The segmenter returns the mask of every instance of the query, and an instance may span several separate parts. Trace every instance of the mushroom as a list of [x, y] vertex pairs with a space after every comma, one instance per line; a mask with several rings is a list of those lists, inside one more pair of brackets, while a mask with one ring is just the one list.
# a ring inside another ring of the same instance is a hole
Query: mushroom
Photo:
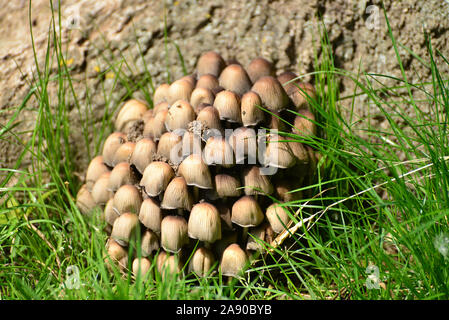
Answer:
[[273, 76], [274, 74], [274, 69], [272, 63], [265, 59], [261, 57], [260, 57], [253, 59], [250, 63], [247, 68], [247, 72], [249, 76], [252, 83], [254, 83], [260, 78], [264, 76]]
[[128, 141], [121, 145], [116, 151], [112, 159], [112, 166], [116, 166], [118, 164], [122, 162], [129, 162], [130, 159], [135, 147], [136, 143]]
[[126, 249], [122, 247], [119, 243], [111, 238], [109, 238], [107, 243], [106, 245], [107, 253], [108, 257], [106, 257], [105, 262], [108, 268], [111, 269], [111, 262], [116, 263], [118, 263], [120, 270], [124, 270], [126, 267], [128, 263], [128, 253]]
[[294, 127], [292, 131], [296, 134], [307, 137], [316, 135], [316, 130], [315, 117], [313, 113], [309, 110], [305, 109], [302, 109], [298, 111], [299, 115], [295, 117], [294, 122]]
[[230, 245], [224, 250], [220, 265], [221, 272], [224, 276], [235, 277], [239, 277], [244, 270], [249, 260], [246, 252], [237, 244], [235, 243]]
[[136, 258], [133, 260], [132, 267], [132, 271], [133, 275], [137, 278], [144, 278], [147, 274], [149, 271], [151, 267], [151, 261], [144, 257], [142, 258]]
[[215, 261], [214, 255], [210, 249], [203, 247], [199, 247], [194, 253], [189, 263], [188, 270], [192, 272], [201, 277], [206, 276], [212, 269], [214, 267]]
[[191, 211], [193, 204], [193, 200], [188, 190], [187, 183], [183, 177], [174, 177], [168, 185], [164, 193], [163, 199], [161, 203], [161, 208], [169, 210], [178, 210], [178, 214], [182, 215], [184, 210]]
[[113, 192], [117, 191], [120, 187], [126, 184], [132, 185], [138, 182], [138, 179], [136, 174], [128, 162], [121, 162], [115, 166], [111, 172], [108, 183], [107, 189]]
[[271, 76], [264, 76], [257, 80], [252, 87], [251, 91], [255, 92], [259, 95], [264, 107], [272, 111], [279, 111], [283, 110], [287, 108], [289, 103], [289, 99], [284, 89], [277, 79]]
[[199, 88], [193, 89], [193, 91], [190, 98], [190, 103], [197, 114], [199, 112], [199, 108], [198, 108], [202, 103], [212, 105], [214, 102], [215, 97], [214, 93], [210, 90], [205, 88]]
[[89, 215], [93, 212], [96, 207], [97, 209], [97, 204], [92, 195], [89, 191], [86, 184], [84, 184], [79, 190], [76, 197], [76, 204], [80, 211], [83, 215]]
[[169, 92], [168, 100], [167, 102], [171, 105], [173, 105], [176, 101], [180, 100], [187, 101], [185, 102], [190, 101], [190, 97], [194, 87], [190, 81], [183, 79], [179, 79], [181, 80], [177, 80], [170, 85]]
[[162, 211], [159, 204], [155, 200], [151, 198], [146, 198], [142, 203], [139, 212], [139, 219], [142, 224], [147, 228], [160, 235], [161, 227], [162, 215]]
[[231, 147], [227, 140], [223, 137], [219, 136], [211, 136], [207, 141], [203, 153], [204, 158], [205, 162], [209, 165], [219, 165], [226, 168], [232, 167], [235, 163], [234, 159], [234, 155]]
[[131, 185], [122, 185], [117, 191], [114, 196], [114, 204], [113, 208], [115, 209], [117, 213], [121, 215], [125, 212], [130, 212], [135, 214], [139, 213], [142, 202], [142, 197], [140, 192], [135, 186]]
[[189, 102], [182, 100], [178, 100], [173, 103], [171, 107], [168, 109], [168, 113], [165, 120], [165, 124], [168, 131], [173, 131], [177, 129], [187, 129], [188, 125], [191, 121], [195, 120], [196, 116], [195, 112], [192, 106]]
[[247, 195], [252, 195], [265, 194], [269, 195], [273, 193], [274, 189], [267, 175], [262, 175], [259, 166], [249, 166], [251, 167], [244, 168], [242, 174], [242, 183], [244, 187], [244, 193]]
[[218, 78], [215, 76], [211, 74], [205, 74], [200, 77], [199, 78], [196, 84], [196, 88], [204, 88], [216, 93], [218, 89], [222, 89], [219, 84]]
[[158, 253], [157, 260], [157, 270], [164, 280], [168, 277], [171, 278], [178, 275], [181, 271], [181, 262], [179, 256], [176, 254], [170, 254], [166, 252], [162, 251]]
[[157, 145], [152, 139], [148, 138], [143, 138], [137, 142], [135, 146], [134, 150], [131, 156], [130, 163], [134, 165], [142, 175], [145, 169], [152, 160], [153, 155], [157, 153]]
[[248, 91], [242, 96], [241, 103], [241, 114], [242, 122], [245, 127], [252, 126], [256, 126], [264, 122], [265, 118], [264, 110], [261, 109], [262, 105], [262, 101], [260, 97], [257, 93], [252, 91]]
[[167, 117], [168, 113], [168, 109], [166, 110], [162, 110], [160, 111], [152, 117], [148, 119], [145, 123], [143, 132], [143, 136], [146, 137], [153, 139], [155, 141], [159, 141], [161, 136], [166, 132], [167, 132], [167, 129], [165, 125], [165, 121]]
[[248, 164], [257, 164], [257, 139], [255, 130], [251, 128], [244, 127], [240, 127], [233, 131], [229, 138], [229, 142], [234, 152], [237, 164], [243, 164], [246, 158], [248, 158]]
[[160, 112], [164, 111], [168, 111], [169, 107], [170, 109], [170, 104], [169, 106], [168, 102], [162, 102], [160, 103], [159, 103], [154, 106], [152, 115], [156, 115]]
[[241, 196], [242, 191], [239, 188], [241, 187], [240, 182], [238, 179], [233, 176], [226, 174], [217, 174], [214, 179], [215, 181], [215, 187], [218, 197], [224, 199], [222, 200], [226, 200], [228, 196], [229, 197], [237, 197]]
[[222, 127], [221, 125], [219, 111], [215, 107], [211, 106], [206, 106], [200, 111], [198, 113], [196, 120], [202, 123], [209, 129], [215, 129], [219, 131], [220, 132], [222, 132]]
[[243, 196], [233, 204], [231, 214], [231, 221], [236, 224], [243, 228], [242, 238], [243, 242], [246, 242], [247, 236], [247, 232], [249, 227], [253, 227], [258, 225], [264, 220], [264, 215], [257, 201], [251, 196]]
[[147, 257], [149, 256], [160, 248], [158, 236], [154, 232], [150, 230], [146, 230], [143, 235], [141, 241], [141, 250], [142, 256]]
[[182, 147], [181, 154], [183, 158], [188, 157], [188, 156], [193, 154], [200, 155], [202, 154], [202, 146], [201, 137], [193, 132], [187, 131], [189, 132], [185, 132], [182, 138]]
[[287, 212], [286, 208], [279, 204], [274, 203], [268, 207], [266, 211], [266, 216], [274, 232], [279, 233], [286, 229], [287, 225], [290, 220], [290, 218]]
[[105, 165], [102, 154], [98, 156], [94, 157], [89, 164], [86, 174], [86, 186], [87, 190], [91, 191], [93, 186], [98, 179], [102, 174], [110, 171], [110, 169]]
[[94, 185], [91, 193], [92, 197], [96, 203], [96, 204], [101, 205], [105, 205], [108, 201], [108, 200], [114, 196], [113, 192], [108, 190], [107, 188], [109, 183], [109, 178], [111, 174], [111, 172], [104, 172], [99, 178]]
[[158, 161], [154, 161], [149, 164], [144, 171], [143, 176], [139, 184], [144, 187], [145, 193], [151, 197], [155, 197], [161, 194], [167, 187], [172, 178], [176, 175], [175, 174], [171, 166], [164, 162]]
[[296, 159], [291, 150], [287, 141], [283, 138], [276, 134], [270, 134], [267, 140], [268, 144], [265, 150], [264, 162], [265, 166], [269, 166], [283, 169], [292, 167], [295, 163]]
[[162, 220], [161, 225], [161, 247], [166, 251], [173, 253], [179, 252], [184, 245], [188, 244], [189, 241], [187, 232], [188, 228], [186, 220], [180, 216], [168, 215]]
[[174, 163], [179, 163], [182, 159], [182, 136], [177, 133], [173, 132], [167, 132], [162, 135], [158, 144], [157, 150], [157, 154], [170, 160]]
[[105, 221], [112, 227], [115, 221], [120, 215], [115, 209], [114, 211], [114, 199], [112, 198], [108, 200], [104, 209], [104, 213]]
[[212, 243], [221, 238], [221, 222], [220, 215], [216, 207], [209, 203], [205, 202], [201, 202], [192, 207], [190, 214], [188, 224], [188, 234], [190, 238], [197, 239], [204, 242], [207, 247]]
[[153, 96], [153, 104], [156, 105], [163, 102], [168, 102], [169, 100], [169, 92], [170, 86], [168, 83], [164, 83], [155, 89]]
[[118, 244], [122, 246], [126, 246], [137, 236], [139, 227], [140, 227], [139, 220], [137, 214], [127, 212], [120, 215], [115, 221], [112, 230], [111, 236]]
[[263, 243], [261, 242], [263, 241], [269, 244], [271, 243], [274, 237], [274, 233], [271, 227], [268, 223], [263, 223], [258, 226], [250, 229], [248, 232], [251, 235], [248, 238], [246, 245], [246, 249], [249, 250], [259, 251], [263, 251], [264, 247]]
[[104, 163], [109, 166], [112, 167], [114, 166], [113, 161], [114, 156], [118, 148], [127, 141], [127, 138], [125, 134], [120, 132], [114, 132], [108, 136], [104, 143], [103, 148], [102, 154]]
[[242, 124], [240, 105], [240, 100], [239, 96], [235, 93], [229, 90], [225, 90], [218, 93], [215, 98], [213, 106], [218, 110], [219, 116], [221, 120], [225, 120], [231, 123], [237, 123]]
[[241, 65], [237, 64], [230, 64], [223, 70], [219, 77], [219, 82], [220, 86], [227, 90], [232, 91], [241, 96], [246, 92], [251, 89], [251, 81], [246, 71]]
[[197, 72], [199, 77], [204, 76], [202, 75], [210, 74], [216, 77], [218, 77], [221, 73], [226, 64], [222, 57], [217, 53], [213, 51], [209, 51], [202, 54], [199, 59], [197, 63]]
[[178, 169], [178, 174], [184, 178], [188, 186], [193, 186], [194, 194], [194, 200], [197, 201], [199, 200], [199, 189], [213, 189], [211, 176], [209, 168], [203, 160], [202, 155], [196, 154], [191, 154], [186, 158], [182, 161]]
[[141, 120], [143, 115], [148, 109], [147, 105], [144, 103], [135, 99], [131, 99], [124, 103], [120, 110], [118, 114], [115, 122], [115, 126], [116, 130], [127, 133], [132, 124], [136, 121]]

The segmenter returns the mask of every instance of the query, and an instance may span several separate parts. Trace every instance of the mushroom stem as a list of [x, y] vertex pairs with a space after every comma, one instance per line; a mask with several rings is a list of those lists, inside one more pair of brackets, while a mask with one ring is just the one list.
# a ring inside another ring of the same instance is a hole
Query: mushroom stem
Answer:
[[197, 203], [199, 200], [199, 188], [195, 186], [193, 188], [193, 194], [195, 203]]
[[242, 232], [242, 243], [246, 245], [247, 240], [248, 236], [248, 227], [243, 227]]
[[182, 208], [178, 208], [177, 211], [178, 215], [183, 216], [184, 214], [183, 215], [184, 210]]

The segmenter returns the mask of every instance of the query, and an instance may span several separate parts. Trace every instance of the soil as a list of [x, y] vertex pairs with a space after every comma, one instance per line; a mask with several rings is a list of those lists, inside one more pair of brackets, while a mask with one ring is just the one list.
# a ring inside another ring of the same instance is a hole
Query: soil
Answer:
[[[127, 88], [107, 75], [110, 61], [123, 66], [123, 72], [136, 81], [144, 78], [145, 69], [149, 70], [156, 85], [167, 81], [167, 60], [172, 79], [182, 77], [182, 67], [174, 42], [183, 54], [186, 70], [192, 71], [200, 54], [208, 50], [215, 50], [228, 60], [235, 59], [245, 66], [255, 57], [262, 56], [274, 62], [278, 72], [289, 70], [305, 76], [304, 80], [310, 80], [316, 52], [321, 53], [318, 36], [319, 16], [329, 32], [329, 39], [334, 50], [336, 66], [357, 73], [361, 70], [371, 73], [401, 77], [401, 73], [379, 1], [355, 0], [249, 0], [245, 1], [199, 0], [160, 1], [124, 0], [89, 1], [85, 0], [61, 0], [61, 21], [56, 23], [56, 31], [61, 32], [66, 64], [70, 67], [75, 94], [81, 103], [78, 110], [71, 94], [66, 95], [73, 129], [70, 137], [74, 152], [73, 158], [80, 173], [87, 169], [86, 146], [80, 128], [80, 114], [92, 113], [91, 127], [99, 127], [106, 103], [103, 91], [112, 92], [110, 105], [116, 107], [128, 93]], [[7, 1], [0, 10], [0, 128], [7, 123], [29, 92], [37, 72], [30, 33], [31, 26], [40, 70], [44, 69], [49, 30], [54, 30], [51, 20], [52, 14], [57, 15], [57, 1], [53, 0], [53, 12], [49, 0], [33, 0], [29, 11], [29, 2], [25, 0]], [[449, 49], [449, 0], [405, 0], [401, 1], [385, 1], [386, 10], [396, 40], [424, 59], [428, 56], [424, 31], [432, 38], [433, 51], [439, 50], [448, 57]], [[0, 167], [13, 168], [25, 142], [31, 137], [30, 131], [35, 125], [38, 107], [36, 100], [33, 96], [17, 119], [17, 126], [0, 143]], [[431, 79], [430, 71], [405, 49], [400, 48], [399, 53], [409, 81], [416, 82]], [[356, 122], [369, 116], [374, 126], [386, 126], [386, 119], [361, 96], [355, 102]], [[341, 96], [353, 95], [354, 85], [350, 79], [341, 79]], [[55, 106], [57, 101], [57, 82], [49, 86], [50, 102]], [[168, 39], [166, 57], [164, 31], [164, 12]], [[342, 101], [342, 108], [350, 108], [350, 101]], [[21, 168], [27, 168], [30, 159], [25, 159]], [[56, 72], [58, 64], [53, 62], [51, 72]], [[142, 95], [137, 92], [132, 96], [143, 99]], [[122, 63], [125, 58], [129, 65]]]

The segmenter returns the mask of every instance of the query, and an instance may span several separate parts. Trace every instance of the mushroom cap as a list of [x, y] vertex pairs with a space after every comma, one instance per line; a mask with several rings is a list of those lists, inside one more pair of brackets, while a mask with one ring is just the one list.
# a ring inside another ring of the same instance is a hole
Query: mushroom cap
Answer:
[[204, 277], [213, 267], [215, 263], [215, 258], [211, 250], [204, 247], [199, 247], [201, 248], [196, 249], [189, 263], [189, 267], [188, 268], [189, 272], [193, 272], [199, 276]]
[[241, 114], [242, 122], [244, 126], [255, 126], [261, 124], [265, 119], [265, 111], [260, 108], [263, 105], [260, 97], [257, 93], [252, 91], [248, 91], [242, 96], [241, 103]]
[[182, 157], [187, 157], [192, 154], [202, 155], [202, 145], [201, 136], [198, 135], [193, 132], [187, 131], [189, 132], [185, 132], [182, 138], [182, 152], [181, 150]]
[[138, 182], [137, 176], [136, 175], [128, 162], [121, 162], [115, 166], [111, 172], [108, 183], [108, 190], [114, 192], [122, 186], [127, 184], [132, 185]]
[[220, 88], [219, 82], [217, 77], [211, 74], [205, 74], [201, 76], [200, 76], [196, 84], [196, 88], [203, 88], [211, 90], [213, 93], [216, 89]]
[[142, 203], [142, 198], [141, 193], [135, 186], [131, 185], [122, 185], [116, 192], [114, 196], [114, 207], [116, 211], [120, 214], [127, 212], [138, 214]]
[[148, 138], [141, 138], [136, 144], [133, 152], [131, 156], [130, 163], [134, 165], [141, 174], [143, 173], [145, 169], [152, 160], [153, 155], [157, 153], [157, 145], [152, 139]]
[[274, 232], [279, 233], [281, 233], [286, 228], [288, 223], [290, 219], [286, 209], [281, 205], [274, 203], [268, 207], [266, 211], [266, 216]]
[[242, 227], [253, 227], [258, 225], [264, 220], [264, 215], [257, 201], [251, 196], [243, 196], [233, 204], [232, 208], [231, 217], [232, 222]]
[[241, 102], [239, 96], [233, 92], [229, 90], [223, 90], [216, 95], [213, 105], [218, 111], [221, 120], [226, 120], [232, 123], [242, 123], [240, 106]]
[[116, 166], [118, 164], [122, 162], [129, 162], [132, 154], [134, 151], [136, 143], [135, 142], [127, 141], [118, 148], [115, 153], [112, 160], [112, 166]]
[[89, 165], [86, 172], [86, 186], [89, 191], [91, 191], [94, 184], [103, 173], [110, 171], [110, 169], [105, 164], [103, 160], [103, 156], [101, 155], [97, 155], [99, 156], [94, 157], [89, 164]]
[[109, 191], [107, 188], [109, 183], [109, 179], [111, 172], [106, 172], [101, 175], [93, 186], [91, 194], [95, 202], [99, 205], [103, 205], [107, 203], [109, 199], [113, 197], [113, 192]]
[[120, 215], [114, 208], [114, 202], [113, 198], [112, 198], [108, 200], [104, 209], [104, 213], [105, 221], [112, 227], [115, 221], [119, 216]]
[[140, 225], [138, 217], [136, 214], [127, 212], [120, 215], [115, 221], [112, 229], [111, 236], [117, 243], [123, 246], [126, 246], [138, 233], [137, 231]]
[[259, 95], [264, 107], [272, 111], [279, 111], [283, 110], [287, 108], [289, 103], [289, 99], [284, 89], [277, 79], [271, 76], [264, 76], [256, 81], [250, 90], [255, 92]]
[[199, 112], [198, 108], [202, 103], [212, 105], [214, 102], [215, 96], [213, 92], [209, 89], [199, 87], [201, 88], [195, 88], [192, 93], [190, 99], [190, 103], [197, 114]]
[[146, 257], [151, 255], [154, 251], [156, 251], [160, 248], [158, 236], [154, 232], [150, 230], [146, 230], [143, 235], [141, 241], [141, 248], [142, 256]]
[[104, 163], [111, 167], [113, 166], [113, 159], [117, 149], [127, 141], [127, 138], [125, 134], [121, 132], [112, 132], [106, 139], [103, 146], [103, 152], [102, 150], [103, 159]]
[[172, 131], [178, 129], [187, 129], [188, 125], [191, 121], [195, 120], [196, 116], [195, 112], [192, 106], [188, 101], [184, 100], [176, 100], [168, 110], [168, 113], [165, 120], [165, 124], [168, 131]]
[[257, 146], [258, 142], [256, 133], [254, 129], [245, 127], [240, 127], [233, 131], [229, 138], [229, 142], [234, 152], [236, 160], [236, 163], [244, 163], [244, 159], [249, 158], [248, 164], [255, 164], [257, 159]]
[[153, 104], [156, 105], [163, 102], [168, 102], [169, 100], [169, 92], [170, 86], [168, 83], [164, 83], [159, 86], [158, 86], [154, 92], [153, 97]]
[[261, 57], [260, 57], [253, 59], [250, 63], [247, 68], [247, 72], [249, 76], [252, 83], [254, 83], [260, 78], [264, 76], [274, 76], [275, 71], [273, 66], [271, 62]]
[[237, 277], [241, 274], [249, 261], [248, 257], [246, 253], [238, 244], [235, 243], [230, 245], [224, 250], [220, 265], [220, 269], [222, 274], [226, 276]]
[[215, 187], [218, 197], [222, 198], [227, 197], [237, 197], [241, 196], [242, 191], [239, 189], [241, 186], [240, 181], [236, 178], [230, 175], [226, 174], [217, 174], [214, 179], [215, 181]]
[[86, 184], [84, 184], [79, 190], [76, 197], [76, 204], [78, 208], [83, 215], [90, 215], [92, 212], [97, 206], [97, 204], [94, 199], [91, 193], [87, 188]]
[[162, 275], [163, 279], [166, 276], [179, 274], [181, 271], [181, 264], [180, 257], [176, 254], [172, 254], [162, 251], [160, 251], [157, 257], [157, 268], [158, 272]]
[[191, 154], [186, 158], [182, 161], [178, 169], [178, 174], [183, 177], [188, 185], [194, 186], [203, 189], [212, 189], [212, 181], [211, 176], [208, 165], [203, 161], [202, 155], [198, 154]]
[[314, 115], [310, 110], [306, 109], [297, 110], [299, 115], [295, 117], [294, 124], [294, 128], [292, 129], [293, 133], [297, 134], [301, 136], [315, 136], [317, 130], [316, 125], [314, 122], [316, 121]]
[[156, 233], [160, 233], [161, 227], [162, 215], [162, 211], [158, 202], [151, 198], [146, 198], [142, 203], [139, 212], [139, 219], [142, 224], [147, 228], [151, 230]]
[[162, 111], [167, 110], [170, 108], [170, 104], [169, 103], [164, 101], [157, 104], [155, 104], [154, 108], [151, 110], [153, 111], [152, 115], [154, 116], [158, 114], [158, 113]]
[[222, 129], [219, 113], [217, 109], [215, 107], [211, 106], [207, 106], [198, 112], [198, 114], [196, 120], [199, 121], [204, 124], [207, 128], [219, 130], [221, 133]]
[[188, 189], [186, 181], [183, 177], [174, 177], [168, 185], [164, 193], [163, 199], [161, 204], [161, 208], [171, 210], [177, 209], [181, 209], [189, 211], [192, 209], [193, 204], [193, 200], [191, 195]]
[[170, 215], [163, 218], [161, 225], [161, 246], [164, 250], [169, 252], [176, 253], [180, 251], [183, 246], [187, 244], [189, 240], [187, 232], [188, 228], [186, 220], [180, 216], [176, 216]]
[[249, 234], [246, 246], [246, 250], [253, 250], [262, 252], [265, 247], [261, 240], [269, 244], [273, 241], [274, 237], [274, 233], [271, 227], [268, 223], [263, 223], [258, 226], [251, 228], [248, 231]]
[[190, 101], [190, 97], [194, 87], [191, 82], [185, 79], [179, 79], [174, 82], [170, 85], [169, 92], [168, 102], [171, 106], [172, 105], [177, 101], [179, 100]]
[[162, 135], [158, 144], [157, 150], [157, 154], [170, 160], [174, 163], [179, 163], [182, 159], [182, 153], [181, 155], [182, 147], [182, 136], [175, 132], [167, 132]]
[[226, 168], [232, 167], [235, 163], [234, 159], [234, 155], [231, 147], [227, 140], [223, 137], [219, 136], [211, 136], [207, 141], [204, 149], [203, 154], [205, 162], [209, 165], [220, 165]]
[[216, 207], [208, 202], [202, 202], [195, 205], [191, 210], [188, 222], [188, 234], [190, 238], [196, 239], [210, 243], [212, 243], [221, 238], [221, 222], [220, 215]]
[[143, 115], [148, 109], [146, 104], [138, 100], [134, 99], [130, 99], [124, 103], [119, 112], [116, 118], [115, 125], [116, 131], [126, 132], [131, 122], [142, 119]]
[[152, 117], [149, 118], [145, 123], [143, 133], [144, 137], [152, 138], [155, 142], [156, 141], [160, 140], [160, 138], [167, 130], [165, 123], [168, 113], [168, 109], [166, 110], [161, 110]]
[[222, 71], [219, 77], [219, 82], [220, 86], [224, 88], [225, 90], [229, 90], [234, 92], [240, 96], [251, 89], [251, 81], [246, 71], [241, 65], [237, 64], [230, 64]]
[[244, 191], [246, 195], [265, 194], [271, 195], [274, 190], [272, 185], [267, 175], [262, 175], [259, 167], [255, 166], [249, 166], [251, 167], [244, 168], [242, 174], [242, 183], [244, 187]]
[[175, 175], [173, 168], [168, 164], [164, 162], [160, 161], [154, 161], [149, 164], [145, 169], [141, 180], [140, 185], [144, 187], [147, 194], [152, 197], [156, 197], [167, 188], [168, 184]]
[[289, 144], [286, 139], [276, 134], [270, 134], [268, 138], [268, 144], [265, 150], [264, 165], [279, 168], [284, 168], [282, 169], [293, 167], [296, 161], [296, 158], [290, 148]]
[[134, 259], [132, 265], [132, 272], [135, 277], [139, 277], [138, 276], [140, 273], [140, 277], [145, 277], [149, 270], [150, 270], [151, 264], [150, 260], [144, 257], [138, 258], [138, 257]]
[[199, 59], [197, 63], [197, 72], [199, 77], [204, 76], [202, 75], [210, 74], [216, 77], [218, 77], [222, 71], [226, 64], [221, 55], [213, 51], [209, 51], [202, 54]]

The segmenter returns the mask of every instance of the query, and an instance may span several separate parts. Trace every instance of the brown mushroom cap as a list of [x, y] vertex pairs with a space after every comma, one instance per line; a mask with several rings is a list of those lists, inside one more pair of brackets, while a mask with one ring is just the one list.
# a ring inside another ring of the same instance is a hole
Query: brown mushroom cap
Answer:
[[271, 62], [261, 57], [260, 57], [253, 59], [250, 63], [247, 68], [247, 71], [252, 83], [254, 83], [260, 78], [264, 76], [274, 76], [275, 71], [273, 66]]
[[204, 88], [214, 92], [219, 88], [220, 88], [219, 82], [217, 77], [211, 74], [205, 74], [200, 77], [199, 78], [196, 84], [196, 88]]
[[194, 87], [190, 81], [183, 79], [179, 79], [174, 82], [170, 85], [169, 92], [169, 99], [167, 102], [171, 105], [173, 105], [176, 101], [181, 100], [186, 101], [190, 101], [190, 97]]
[[119, 112], [116, 119], [115, 123], [115, 127], [117, 131], [126, 132], [132, 122], [142, 119], [143, 115], [148, 109], [147, 105], [144, 103], [135, 99], [130, 99], [124, 103]]
[[197, 187], [203, 189], [212, 189], [212, 181], [211, 176], [208, 165], [203, 161], [202, 155], [196, 154], [191, 154], [186, 158], [182, 161], [178, 169], [178, 174], [183, 177], [188, 185]]
[[286, 209], [282, 206], [278, 204], [274, 203], [267, 208], [266, 212], [266, 216], [274, 232], [279, 233], [285, 230], [290, 219]]
[[139, 277], [138, 276], [142, 277], [142, 278], [146, 276], [151, 267], [151, 261], [144, 257], [138, 258], [138, 257], [133, 260], [132, 267], [132, 272], [135, 277]]
[[197, 72], [199, 77], [204, 76], [202, 75], [210, 74], [216, 77], [218, 77], [222, 71], [226, 64], [222, 57], [217, 53], [213, 51], [209, 51], [202, 54], [199, 59], [197, 63]]
[[272, 185], [269, 179], [269, 176], [261, 174], [260, 168], [256, 166], [249, 166], [251, 167], [244, 168], [242, 174], [242, 183], [245, 188], [244, 189], [245, 195], [269, 194], [268, 195], [272, 194], [274, 190]]
[[215, 181], [215, 187], [218, 197], [222, 198], [229, 197], [237, 197], [241, 196], [242, 192], [240, 188], [241, 186], [240, 181], [236, 178], [230, 175], [226, 174], [217, 174], [214, 179]]
[[124, 212], [128, 212], [132, 213], [137, 214], [139, 213], [142, 202], [142, 197], [140, 192], [135, 186], [131, 185], [122, 185], [117, 191], [114, 196], [114, 208], [119, 214], [123, 214]]
[[188, 268], [189, 272], [192, 272], [202, 277], [206, 275], [213, 267], [215, 263], [215, 259], [212, 251], [204, 247], [199, 247], [194, 253], [189, 263], [189, 267]]
[[94, 157], [89, 164], [89, 165], [86, 172], [86, 186], [89, 191], [91, 191], [94, 184], [103, 173], [110, 171], [110, 170], [104, 163], [102, 154], [98, 156]]
[[187, 230], [188, 228], [186, 220], [180, 216], [174, 216], [170, 215], [163, 218], [161, 225], [161, 246], [164, 250], [169, 252], [176, 253], [180, 251], [184, 245], [188, 244], [188, 239]]
[[114, 192], [122, 186], [127, 184], [132, 185], [138, 182], [138, 179], [134, 171], [129, 163], [125, 162], [121, 162], [115, 166], [111, 172], [109, 179], [107, 189]]
[[255, 126], [260, 124], [264, 122], [265, 118], [265, 111], [261, 108], [263, 104], [258, 94], [252, 91], [248, 91], [242, 96], [241, 103], [241, 112], [242, 122], [244, 126]]
[[132, 155], [130, 161], [130, 163], [134, 165], [140, 173], [143, 173], [145, 169], [152, 160], [153, 155], [157, 153], [157, 145], [152, 139], [148, 138], [141, 138], [136, 144]]
[[147, 194], [152, 197], [155, 197], [162, 193], [167, 187], [172, 178], [175, 176], [173, 169], [170, 165], [164, 162], [159, 161], [155, 161], [150, 163], [144, 171], [143, 176], [141, 180], [140, 185], [144, 187]]
[[236, 64], [230, 64], [223, 70], [219, 77], [219, 82], [220, 86], [227, 90], [232, 91], [241, 96], [246, 92], [251, 89], [251, 81], [247, 73], [244, 68], [240, 65]]
[[169, 100], [169, 92], [170, 86], [168, 83], [164, 83], [157, 87], [156, 89], [153, 96], [153, 104], [156, 105], [163, 102], [168, 102]]
[[237, 164], [244, 163], [245, 158], [248, 158], [248, 164], [257, 164], [257, 138], [255, 130], [251, 128], [244, 127], [240, 127], [233, 131], [229, 138], [229, 142], [234, 152]]
[[236, 277], [240, 276], [247, 264], [249, 260], [247, 255], [244, 250], [240, 248], [238, 244], [235, 243], [230, 245], [224, 250], [220, 265], [220, 269], [222, 274], [226, 276]]
[[174, 177], [168, 185], [164, 193], [163, 199], [161, 204], [161, 208], [170, 210], [179, 209], [190, 211], [193, 205], [193, 200], [191, 195], [188, 189], [186, 181], [183, 177]]
[[158, 236], [154, 232], [150, 230], [146, 230], [143, 235], [141, 241], [141, 248], [142, 256], [147, 257], [149, 256], [160, 248]]
[[196, 119], [196, 115], [194, 110], [191, 104], [184, 100], [178, 100], [171, 105], [170, 109], [169, 107], [168, 113], [165, 120], [165, 124], [168, 131], [172, 131], [178, 129], [187, 129], [189, 123]]
[[104, 209], [104, 213], [105, 221], [112, 227], [115, 221], [120, 215], [114, 208], [114, 202], [113, 198], [112, 198], [108, 200]]
[[132, 154], [134, 151], [136, 143], [128, 141], [121, 145], [116, 151], [113, 157], [112, 162], [112, 166], [116, 166], [118, 164], [122, 162], [129, 162]]
[[241, 114], [240, 103], [240, 99], [238, 95], [233, 92], [228, 90], [225, 90], [218, 93], [215, 98], [213, 106], [217, 109], [221, 120], [226, 120], [233, 123], [242, 123]]
[[117, 149], [127, 141], [127, 138], [125, 134], [120, 132], [113, 132], [115, 133], [110, 134], [105, 141], [103, 147], [103, 153], [102, 151], [103, 159], [104, 163], [111, 167], [114, 166], [113, 163], [113, 159]]
[[206, 106], [200, 111], [198, 113], [196, 120], [199, 121], [204, 124], [207, 128], [219, 130], [221, 133], [222, 129], [219, 113], [217, 109], [215, 107], [211, 106]]
[[270, 134], [267, 140], [268, 144], [265, 151], [264, 161], [266, 166], [269, 166], [279, 168], [289, 168], [295, 165], [296, 159], [293, 153], [290, 148], [289, 143], [285, 140], [287, 139], [276, 134]]
[[271, 76], [265, 76], [261, 78], [252, 86], [251, 90], [257, 93], [260, 97], [262, 101], [264, 107], [272, 111], [279, 111], [283, 110], [287, 108], [289, 104], [289, 99], [284, 89], [277, 79]]
[[122, 213], [115, 221], [112, 230], [111, 237], [118, 243], [123, 246], [125, 246], [138, 234], [138, 230], [140, 225], [137, 214], [131, 213]]
[[152, 117], [148, 119], [145, 123], [143, 133], [144, 137], [147, 137], [152, 139], [156, 141], [160, 140], [160, 138], [167, 130], [165, 123], [168, 113], [168, 109], [166, 110], [162, 110], [160, 111]]
[[233, 151], [227, 140], [223, 137], [219, 136], [211, 136], [207, 141], [203, 153], [204, 158], [205, 162], [209, 165], [220, 165], [226, 168], [231, 167], [235, 164]]
[[215, 97], [214, 93], [210, 90], [206, 88], [197, 88], [193, 90], [193, 91], [190, 98], [190, 103], [197, 114], [199, 112], [199, 108], [198, 108], [202, 103], [212, 105], [214, 102]]
[[314, 115], [310, 110], [306, 109], [302, 109], [298, 111], [299, 115], [295, 117], [294, 124], [293, 133], [297, 134], [301, 136], [315, 136], [316, 134], [316, 124], [314, 123], [315, 119]]
[[202, 202], [195, 205], [191, 210], [188, 222], [188, 234], [190, 238], [196, 239], [210, 243], [212, 243], [221, 238], [221, 222], [220, 215], [216, 207], [208, 202]]
[[233, 204], [232, 208], [231, 217], [232, 222], [242, 227], [253, 227], [258, 225], [264, 220], [264, 215], [257, 201], [251, 196], [243, 196]]
[[104, 172], [99, 178], [94, 185], [92, 189], [91, 195], [95, 202], [99, 205], [105, 205], [108, 201], [108, 200], [114, 196], [113, 192], [112, 192], [107, 189], [109, 182], [110, 172]]
[[172, 132], [167, 132], [162, 135], [158, 144], [157, 150], [157, 154], [170, 160], [174, 163], [180, 163], [182, 156], [181, 152], [182, 150], [182, 137], [178, 133]]
[[97, 206], [97, 204], [91, 194], [86, 185], [83, 185], [79, 190], [76, 197], [76, 204], [82, 214], [86, 215], [90, 215], [92, 212]]
[[162, 217], [162, 211], [158, 202], [151, 198], [146, 198], [142, 203], [139, 212], [139, 219], [142, 224], [147, 228], [158, 234], [160, 233]]

